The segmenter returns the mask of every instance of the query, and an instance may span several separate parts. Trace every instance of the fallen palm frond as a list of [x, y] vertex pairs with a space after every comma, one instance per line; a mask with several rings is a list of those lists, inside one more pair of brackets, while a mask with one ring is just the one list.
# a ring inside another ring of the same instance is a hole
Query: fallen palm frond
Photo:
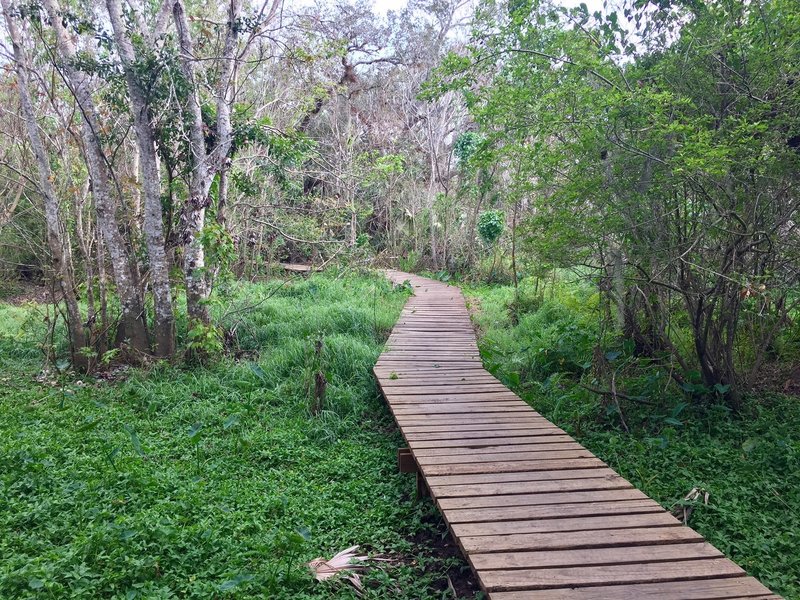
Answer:
[[368, 565], [362, 564], [370, 558], [367, 556], [358, 556], [356, 552], [359, 546], [355, 545], [338, 553], [331, 558], [327, 560], [321, 557], [316, 558], [309, 562], [308, 566], [317, 581], [326, 581], [338, 575], [340, 575], [353, 586], [360, 596], [363, 588], [358, 572], [366, 569]]
[[695, 506], [701, 497], [703, 504], [707, 505], [709, 501], [709, 494], [705, 489], [701, 488], [693, 487], [691, 491], [685, 496], [683, 500], [674, 507], [671, 512], [675, 517], [681, 519], [685, 525], [686, 524], [693, 511]]

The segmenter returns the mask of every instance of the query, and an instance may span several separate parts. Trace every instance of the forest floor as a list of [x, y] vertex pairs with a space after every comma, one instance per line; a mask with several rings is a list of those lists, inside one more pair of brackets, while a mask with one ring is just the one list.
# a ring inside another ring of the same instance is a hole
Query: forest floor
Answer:
[[[747, 398], [745, 410], [736, 415], [714, 401], [692, 402], [671, 384], [665, 368], [635, 360], [622, 345], [601, 349], [610, 369], [616, 370], [618, 389], [633, 397], [646, 398], [653, 406], [621, 399], [619, 412], [607, 398], [588, 391], [579, 384], [591, 384], [598, 331], [598, 307], [595, 289], [576, 283], [563, 283], [545, 291], [526, 280], [515, 305], [511, 286], [477, 286], [465, 288], [478, 334], [482, 357], [487, 368], [550, 420], [560, 426], [639, 488], [670, 510], [684, 503], [693, 510], [687, 523], [756, 578], [787, 599], [800, 599], [800, 404], [800, 396], [782, 392], [793, 368], [775, 367], [777, 385], [767, 386]], [[683, 501], [693, 487], [709, 493], [709, 503]], [[624, 432], [621, 416], [631, 432]]]
[[[236, 329], [235, 356], [206, 365], [176, 367], [165, 364], [119, 371], [114, 378], [82, 378], [43, 369], [39, 345], [46, 330], [42, 305], [0, 305], [0, 592], [1, 598], [263, 598], [291, 600], [357, 597], [346, 582], [317, 583], [304, 564], [360, 543], [362, 551], [389, 559], [362, 576], [365, 598], [405, 600], [478, 599], [468, 567], [448, 541], [445, 527], [430, 501], [416, 501], [412, 477], [398, 474], [395, 451], [403, 443], [370, 372], [408, 294], [376, 276], [317, 276], [288, 283], [232, 284], [213, 309], [225, 324]], [[312, 416], [308, 385], [319, 367], [329, 382], [323, 411]], [[325, 340], [321, 361], [313, 357], [314, 341]]]

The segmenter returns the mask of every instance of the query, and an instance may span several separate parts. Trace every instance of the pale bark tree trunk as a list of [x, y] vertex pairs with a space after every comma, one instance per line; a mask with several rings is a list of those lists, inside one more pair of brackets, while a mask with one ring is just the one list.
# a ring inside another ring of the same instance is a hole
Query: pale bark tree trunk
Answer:
[[117, 203], [111, 193], [109, 182], [109, 168], [99, 137], [100, 126], [89, 80], [86, 75], [73, 66], [77, 53], [71, 38], [62, 23], [62, 15], [56, 0], [44, 0], [44, 5], [56, 36], [58, 52], [63, 59], [60, 70], [80, 106], [82, 117], [82, 135], [84, 142], [87, 165], [92, 182], [92, 189], [98, 224], [110, 257], [114, 281], [121, 306], [124, 335], [133, 350], [143, 352], [150, 351], [142, 297], [138, 288], [136, 271], [119, 227], [119, 223], [115, 210]]
[[184, 264], [188, 316], [191, 323], [209, 324], [210, 316], [207, 301], [211, 289], [205, 274], [205, 257], [201, 237], [205, 222], [206, 211], [210, 202], [209, 193], [215, 175], [224, 164], [232, 143], [231, 107], [239, 25], [238, 21], [241, 11], [241, 0], [229, 0], [227, 29], [222, 56], [219, 81], [217, 92], [217, 146], [209, 153], [206, 149], [198, 84], [196, 80], [194, 48], [185, 7], [182, 0], [176, 0], [172, 7], [180, 50], [179, 58], [181, 69], [189, 87], [187, 103], [189, 139], [192, 166], [189, 187], [189, 197], [182, 215], [183, 241], [185, 245]]
[[70, 249], [66, 241], [65, 232], [58, 199], [52, 183], [52, 175], [47, 154], [40, 135], [30, 94], [27, 69], [28, 63], [22, 45], [22, 41], [13, 16], [9, 0], [0, 0], [2, 7], [13, 50], [20, 102], [27, 132], [38, 167], [38, 188], [44, 199], [47, 244], [50, 252], [54, 275], [64, 299], [68, 321], [68, 325], [73, 366], [79, 370], [86, 370], [88, 366], [88, 356], [80, 351], [87, 346], [87, 340], [78, 303]]
[[230, 166], [227, 161], [226, 161], [219, 173], [218, 188], [218, 200], [216, 214], [217, 221], [223, 228], [227, 229], [227, 214], [229, 190], [229, 175]]
[[108, 349], [108, 331], [110, 327], [108, 311], [108, 281], [105, 262], [106, 256], [103, 239], [101, 232], [97, 228], [95, 238], [95, 253], [98, 270], [98, 286], [100, 305], [100, 334], [97, 341], [98, 351], [102, 356]]
[[129, 213], [130, 213], [129, 221], [131, 229], [134, 233], [134, 237], [138, 237], [142, 231], [142, 207], [143, 203], [142, 176], [142, 166], [140, 160], [140, 151], [137, 138], [137, 143], [132, 146], [130, 165], [126, 165], [126, 169], [130, 171], [127, 175], [131, 184], [131, 197]]
[[166, 252], [161, 199], [161, 177], [154, 130], [151, 123], [151, 111], [146, 92], [137, 76], [135, 69], [136, 58], [134, 48], [124, 26], [120, 0], [106, 0], [106, 4], [125, 75], [137, 143], [141, 183], [144, 200], [143, 232], [148, 255], [154, 303], [154, 332], [155, 354], [162, 357], [171, 356], [175, 351], [175, 323], [169, 277], [169, 270]]

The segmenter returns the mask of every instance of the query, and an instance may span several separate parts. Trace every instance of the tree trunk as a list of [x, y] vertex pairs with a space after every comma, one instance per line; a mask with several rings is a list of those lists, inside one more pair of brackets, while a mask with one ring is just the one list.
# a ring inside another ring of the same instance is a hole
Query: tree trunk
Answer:
[[109, 183], [109, 167], [99, 137], [100, 125], [88, 78], [73, 66], [78, 55], [70, 36], [62, 24], [62, 15], [56, 0], [43, 0], [56, 36], [58, 50], [63, 60], [60, 69], [79, 105], [82, 115], [82, 135], [84, 142], [87, 166], [91, 180], [97, 220], [111, 259], [113, 276], [121, 306], [124, 335], [133, 350], [147, 353], [149, 347], [144, 308], [132, 259], [121, 233], [115, 209], [117, 203], [111, 195]]
[[81, 351], [87, 346], [87, 340], [78, 303], [70, 249], [65, 240], [63, 223], [58, 198], [52, 183], [52, 174], [47, 154], [39, 132], [28, 84], [28, 63], [22, 47], [22, 41], [13, 16], [9, 0], [0, 0], [12, 45], [17, 76], [18, 80], [17, 85], [23, 117], [28, 135], [38, 167], [38, 188], [44, 199], [47, 244], [51, 255], [51, 260], [55, 279], [63, 296], [67, 313], [72, 362], [77, 370], [86, 371], [89, 365], [88, 356]]
[[184, 257], [184, 271], [186, 284], [187, 310], [190, 323], [210, 324], [210, 315], [207, 302], [211, 289], [205, 274], [205, 257], [201, 237], [205, 222], [205, 214], [210, 201], [209, 194], [214, 176], [227, 159], [232, 144], [231, 106], [233, 95], [233, 84], [241, 7], [241, 0], [229, 0], [227, 30], [222, 56], [219, 81], [217, 92], [217, 144], [209, 154], [206, 149], [200, 100], [194, 65], [195, 55], [188, 20], [182, 0], [176, 0], [173, 6], [173, 12], [180, 49], [179, 62], [189, 89], [186, 102], [188, 117], [189, 141], [192, 167], [189, 185], [189, 197], [182, 215], [183, 241], [186, 247]]
[[216, 220], [227, 232], [227, 210], [229, 191], [229, 170], [230, 166], [227, 161], [226, 161], [219, 173], [218, 188], [218, 197], [216, 211]]
[[166, 253], [161, 198], [160, 166], [156, 148], [155, 134], [151, 122], [151, 112], [146, 93], [136, 73], [135, 66], [136, 59], [135, 52], [124, 26], [120, 0], [105, 0], [125, 75], [137, 142], [144, 206], [143, 230], [148, 255], [155, 313], [154, 326], [155, 355], [163, 357], [172, 356], [175, 351], [175, 323], [169, 277], [169, 269]]

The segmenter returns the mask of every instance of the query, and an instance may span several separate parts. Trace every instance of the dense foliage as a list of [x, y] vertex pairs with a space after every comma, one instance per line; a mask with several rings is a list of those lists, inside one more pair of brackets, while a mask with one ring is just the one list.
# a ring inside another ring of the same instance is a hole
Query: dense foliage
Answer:
[[[387, 409], [379, 399], [370, 368], [407, 295], [378, 278], [349, 276], [341, 279], [317, 277], [302, 283], [238, 286], [228, 299], [233, 309], [256, 305], [241, 322], [243, 352], [260, 346], [268, 350], [237, 362], [227, 360], [207, 369], [177, 369], [165, 365], [117, 374], [118, 381], [64, 378], [54, 372], [36, 377], [39, 364], [36, 342], [43, 326], [34, 307], [2, 307], [0, 360], [3, 370], [0, 436], [0, 595], [4, 598], [50, 597], [193, 598], [226, 597], [312, 598], [355, 597], [344, 585], [318, 585], [303, 564], [317, 556], [329, 556], [354, 544], [392, 560], [365, 578], [366, 598], [427, 598], [446, 587], [446, 573], [466, 568], [462, 562], [433, 557], [424, 535], [440, 536], [431, 504], [415, 502], [413, 481], [397, 473], [395, 456], [400, 440]], [[324, 336], [323, 368], [329, 383], [324, 409], [316, 418], [309, 415], [308, 372], [315, 340]]]
[[493, 187], [505, 188], [515, 208], [522, 205], [520, 241], [527, 258], [543, 267], [579, 267], [598, 287], [608, 311], [607, 325], [635, 345], [635, 353], [667, 367], [676, 385], [699, 397], [718, 391], [733, 410], [742, 408], [742, 397], [764, 365], [787, 350], [783, 333], [798, 315], [800, 232], [797, 227], [800, 118], [798, 3], [786, 0], [643, 3], [591, 14], [585, 4], [570, 10], [546, 1], [503, 2], [486, 0], [477, 11], [468, 48], [448, 56], [425, 92], [432, 97], [459, 89], [485, 141], [471, 160], [499, 172]]

